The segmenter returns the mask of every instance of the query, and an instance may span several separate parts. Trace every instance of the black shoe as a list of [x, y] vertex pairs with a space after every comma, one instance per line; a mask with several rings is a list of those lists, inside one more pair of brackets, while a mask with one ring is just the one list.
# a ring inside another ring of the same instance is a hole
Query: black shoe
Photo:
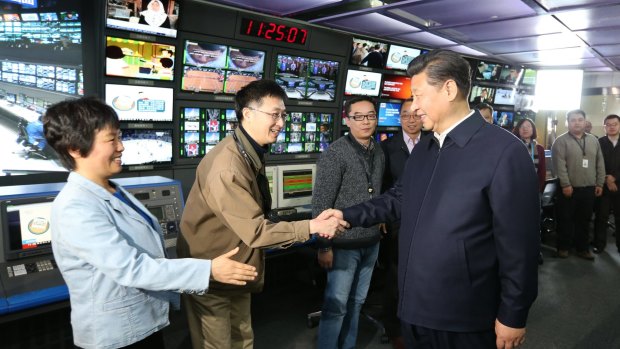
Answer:
[[593, 247], [592, 251], [596, 254], [600, 254], [600, 253], [604, 252], [604, 248], [594, 247]]
[[590, 251], [585, 250], [587, 251], [577, 252], [574, 254], [579, 257], [590, 261], [594, 261], [595, 257], [590, 252]]

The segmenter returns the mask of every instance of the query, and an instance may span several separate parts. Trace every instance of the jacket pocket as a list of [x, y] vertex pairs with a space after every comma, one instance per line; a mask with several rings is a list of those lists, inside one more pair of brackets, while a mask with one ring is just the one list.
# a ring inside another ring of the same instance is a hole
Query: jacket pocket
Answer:
[[110, 311], [128, 307], [141, 302], [145, 302], [148, 296], [145, 293], [138, 291], [138, 293], [124, 297], [105, 302], [102, 306], [102, 311]]
[[466, 245], [464, 240], [457, 240], [457, 244], [456, 249], [459, 262], [459, 267], [465, 281], [467, 281], [470, 286], [472, 285], [471, 277], [469, 269], [469, 264], [467, 258], [467, 252]]

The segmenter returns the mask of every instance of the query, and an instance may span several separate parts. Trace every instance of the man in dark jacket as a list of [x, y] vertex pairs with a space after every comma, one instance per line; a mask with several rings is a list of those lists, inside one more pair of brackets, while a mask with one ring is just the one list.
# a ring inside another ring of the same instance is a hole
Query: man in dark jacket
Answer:
[[603, 191], [596, 213], [594, 241], [593, 242], [594, 247], [593, 251], [598, 254], [603, 252], [607, 244], [607, 221], [612, 207], [616, 224], [615, 227], [616, 245], [620, 253], [620, 231], [617, 229], [620, 224], [620, 193], [618, 193], [618, 178], [620, 178], [620, 148], [618, 141], [620, 134], [620, 116], [614, 114], [610, 114], [604, 120], [604, 125], [606, 136], [599, 138], [599, 141], [603, 155], [606, 173]]
[[537, 261], [539, 245], [539, 202], [537, 177], [526, 150], [517, 138], [506, 131], [485, 122], [479, 112], [470, 110], [466, 99], [471, 83], [469, 64], [459, 54], [445, 50], [434, 50], [413, 60], [408, 67], [413, 97], [412, 111], [419, 115], [425, 127], [430, 125], [435, 137], [423, 137], [410, 156], [400, 182], [386, 193], [365, 203], [330, 213], [343, 216], [352, 226], [367, 226], [379, 222], [401, 219], [399, 238], [399, 318], [410, 326], [413, 348], [514, 348], [525, 341], [525, 326], [529, 310], [537, 294]]
[[378, 68], [380, 69], [384, 67], [384, 56], [380, 53], [381, 48], [379, 44], [376, 44], [373, 48], [371, 52], [361, 61], [361, 65], [367, 62], [367, 66], [373, 68]]

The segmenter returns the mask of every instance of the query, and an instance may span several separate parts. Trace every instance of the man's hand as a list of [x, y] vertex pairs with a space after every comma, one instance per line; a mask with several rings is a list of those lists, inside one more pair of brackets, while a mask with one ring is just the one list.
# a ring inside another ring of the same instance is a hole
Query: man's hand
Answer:
[[595, 195], [596, 197], [600, 197], [601, 196], [603, 192], [603, 188], [599, 186], [596, 186], [595, 189]]
[[239, 247], [236, 248], [212, 260], [211, 269], [211, 273], [214, 280], [224, 283], [236, 285], [246, 285], [246, 281], [252, 281], [257, 277], [256, 267], [231, 260], [230, 257], [234, 255], [239, 251]]
[[525, 328], [512, 328], [504, 325], [496, 319], [495, 325], [496, 339], [496, 345], [498, 349], [512, 349], [517, 347], [524, 343], [525, 339]]
[[325, 269], [330, 269], [332, 268], [333, 256], [333, 252], [331, 249], [327, 250], [323, 250], [319, 249], [318, 256], [318, 262], [321, 267]]
[[342, 211], [335, 209], [326, 209], [328, 210], [324, 210], [319, 216], [316, 217], [319, 219], [326, 219], [332, 217], [332, 216], [342, 220], [344, 219]]
[[605, 179], [606, 184], [610, 192], [617, 192], [618, 190], [615, 177], [611, 175], [607, 175]]
[[387, 235], [388, 231], [387, 229], [387, 225], [385, 223], [381, 223], [379, 226], [379, 228], [380, 232], [384, 235]]
[[337, 232], [341, 232], [345, 230], [349, 225], [347, 222], [334, 216], [329, 216], [325, 215], [321, 214], [317, 218], [310, 220], [310, 233], [318, 233], [321, 237], [331, 239]]
[[572, 186], [562, 187], [562, 192], [565, 197], [568, 198], [572, 197], [573, 192], [573, 188]]

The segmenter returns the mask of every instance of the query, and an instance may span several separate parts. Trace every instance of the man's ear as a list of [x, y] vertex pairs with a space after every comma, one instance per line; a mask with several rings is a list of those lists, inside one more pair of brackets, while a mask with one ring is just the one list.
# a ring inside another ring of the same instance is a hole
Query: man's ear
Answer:
[[458, 86], [454, 80], [450, 79], [446, 81], [444, 86], [448, 97], [448, 100], [451, 102], [455, 100], [459, 92]]
[[75, 159], [80, 158], [83, 156], [79, 153], [81, 152], [77, 149], [69, 149], [68, 151], [69, 155], [73, 157]]

